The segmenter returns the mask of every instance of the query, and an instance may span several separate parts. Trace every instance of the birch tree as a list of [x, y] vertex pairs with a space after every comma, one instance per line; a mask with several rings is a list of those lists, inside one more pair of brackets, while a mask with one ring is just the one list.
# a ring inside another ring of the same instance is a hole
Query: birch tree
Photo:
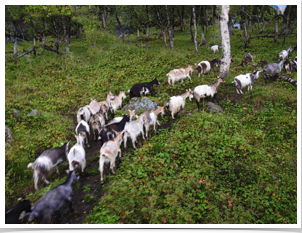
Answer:
[[230, 44], [230, 38], [228, 26], [229, 16], [228, 18], [229, 9], [229, 5], [222, 5], [221, 8], [220, 21], [219, 19], [220, 25], [221, 35], [222, 55], [219, 77], [221, 78], [225, 78], [229, 76], [230, 60], [231, 51]]
[[197, 42], [196, 37], [197, 39], [197, 31], [196, 22], [196, 18], [194, 6], [192, 6], [193, 21], [195, 33], [194, 31], [194, 40], [195, 50], [195, 54], [198, 54]]

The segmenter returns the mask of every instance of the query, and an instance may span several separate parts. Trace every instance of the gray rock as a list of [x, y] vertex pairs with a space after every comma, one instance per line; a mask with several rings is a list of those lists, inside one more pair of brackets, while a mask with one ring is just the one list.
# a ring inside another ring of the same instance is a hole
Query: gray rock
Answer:
[[17, 118], [18, 118], [21, 112], [20, 110], [14, 109], [13, 108], [14, 117]]
[[5, 127], [5, 144], [11, 146], [11, 145], [13, 138], [11, 130], [6, 126]]
[[124, 106], [122, 111], [124, 115], [125, 114], [128, 113], [128, 110], [132, 110], [134, 109], [136, 113], [143, 112], [153, 109], [152, 110], [158, 109], [157, 108], [159, 105], [159, 103], [153, 101], [146, 97], [135, 97], [131, 99], [128, 104]]
[[291, 159], [291, 163], [293, 167], [296, 167], [296, 165], [293, 159]]
[[214, 113], [214, 112], [221, 113], [223, 112], [223, 110], [220, 106], [215, 104], [211, 102], [209, 102], [205, 103], [209, 106], [208, 107], [209, 112]]
[[39, 111], [34, 109], [35, 110], [32, 110], [28, 113], [32, 116], [40, 116], [41, 115]]
[[265, 111], [269, 111], [269, 109], [265, 107], [260, 107], [260, 110]]

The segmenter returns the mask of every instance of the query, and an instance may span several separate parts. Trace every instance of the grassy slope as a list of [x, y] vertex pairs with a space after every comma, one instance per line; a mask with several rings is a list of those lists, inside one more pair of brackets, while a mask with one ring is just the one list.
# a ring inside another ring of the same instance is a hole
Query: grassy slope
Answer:
[[[173, 124], [171, 131], [165, 130], [158, 132], [156, 136], [144, 142], [138, 150], [126, 154], [121, 166], [116, 175], [105, 178], [105, 195], [85, 221], [87, 223], [290, 223], [296, 223], [296, 168], [292, 166], [290, 160], [296, 161], [297, 129], [296, 106], [297, 96], [295, 87], [281, 80], [273, 83], [265, 84], [261, 76], [254, 84], [254, 90], [236, 99], [237, 106], [228, 101], [219, 102], [225, 112], [221, 114], [210, 114], [204, 111], [198, 112], [195, 103], [187, 101], [185, 111], [179, 114], [180, 120]], [[14, 136], [13, 147], [6, 147], [6, 204], [12, 203], [18, 196], [30, 194], [33, 190], [31, 169], [26, 169], [27, 164], [33, 161], [43, 150], [53, 147], [73, 138], [74, 126], [68, 115], [75, 115], [78, 108], [89, 103], [92, 97], [102, 101], [110, 90], [115, 94], [123, 90], [127, 90], [135, 83], [159, 78], [162, 85], [156, 88], [158, 96], [151, 98], [163, 105], [171, 95], [181, 94], [187, 89], [201, 84], [214, 82], [216, 78], [212, 73], [199, 79], [194, 72], [192, 83], [187, 80], [172, 87], [167, 84], [166, 73], [170, 70], [217, 57], [206, 47], [199, 47], [199, 55], [194, 55], [194, 45], [190, 42], [189, 33], [175, 33], [175, 51], [166, 51], [162, 40], [149, 41], [145, 44], [151, 49], [129, 43], [122, 44], [120, 40], [109, 34], [93, 30], [83, 38], [72, 40], [71, 49], [72, 53], [64, 57], [45, 51], [43, 55], [35, 58], [29, 55], [19, 60], [6, 61], [6, 97], [5, 102], [6, 124], [12, 129]], [[296, 37], [289, 37], [285, 46], [281, 45], [281, 38], [275, 45], [270, 38], [256, 39], [252, 40], [249, 49], [243, 49], [243, 38], [240, 37], [241, 31], [235, 31], [235, 35], [231, 37], [232, 52], [235, 62], [231, 65], [230, 76], [225, 86], [220, 86], [215, 101], [234, 94], [236, 89], [230, 83], [235, 75], [253, 71], [252, 66], [234, 68], [239, 64], [245, 51], [255, 55], [256, 62], [261, 60], [276, 61], [279, 51], [296, 43]], [[218, 39], [210, 39], [214, 34], [219, 35], [218, 27], [210, 27], [206, 38], [210, 44]], [[26, 114], [32, 109], [38, 109], [41, 113], [41, 117], [32, 117]], [[30, 196], [34, 202], [49, 189], [49, 187]], [[13, 108], [21, 110], [21, 115], [17, 120], [13, 116]], [[160, 122], [171, 120], [171, 116], [165, 116]], [[20, 48], [26, 48], [31, 45], [21, 43]], [[6, 45], [6, 51], [12, 50], [12, 45]], [[269, 111], [261, 111], [260, 106], [265, 106]], [[290, 77], [297, 79], [296, 73], [291, 73]], [[97, 44], [96, 49], [91, 46], [92, 42]], [[296, 56], [294, 51], [289, 57]], [[136, 40], [133, 35], [130, 40]]]

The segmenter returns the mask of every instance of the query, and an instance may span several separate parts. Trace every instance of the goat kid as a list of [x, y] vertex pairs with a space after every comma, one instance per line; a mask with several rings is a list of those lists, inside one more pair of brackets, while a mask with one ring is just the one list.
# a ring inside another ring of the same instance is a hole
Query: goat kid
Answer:
[[65, 181], [63, 184], [57, 186], [45, 194], [41, 199], [36, 202], [29, 217], [29, 222], [31, 222], [35, 219], [37, 219], [39, 223], [47, 224], [51, 223], [51, 218], [53, 214], [63, 208], [66, 203], [69, 203], [69, 208], [72, 213], [74, 210], [72, 206], [72, 199], [71, 195], [72, 191], [72, 183], [79, 180], [79, 178], [75, 173], [74, 171], [69, 171], [69, 172]]
[[136, 121], [127, 122], [123, 131], [124, 135], [124, 140], [123, 138], [124, 144], [124, 148], [128, 147], [127, 146], [127, 138], [130, 137], [132, 141], [133, 146], [136, 150], [135, 142], [137, 142], [137, 138], [140, 133], [142, 133], [142, 136], [145, 141], [143, 126], [144, 126], [144, 113], [140, 115]]
[[103, 101], [99, 102], [99, 106], [100, 105], [102, 110], [104, 113], [105, 118], [108, 119], [107, 113], [109, 109], [110, 100], [111, 101], [115, 99], [115, 97], [110, 91], [107, 95], [107, 97], [105, 101]]
[[193, 94], [190, 88], [189, 90], [185, 90], [187, 91], [183, 94], [178, 96], [174, 96], [170, 97], [165, 106], [167, 110], [171, 113], [172, 119], [175, 119], [174, 116], [176, 114], [181, 110], [184, 109], [185, 103], [186, 98], [189, 97], [190, 102], [193, 97]]
[[115, 174], [115, 173], [113, 169], [115, 166], [115, 160], [119, 152], [119, 157], [121, 157], [121, 152], [120, 145], [123, 138], [123, 132], [115, 132], [115, 133], [117, 136], [104, 143], [101, 149], [100, 148], [100, 153], [99, 168], [101, 180], [101, 185], [103, 182], [103, 177], [104, 163], [106, 163], [110, 162], [110, 168], [113, 174]]
[[167, 74], [166, 74], [168, 78], [168, 82], [171, 86], [171, 81], [173, 86], [175, 84], [173, 83], [180, 81], [180, 79], [183, 83], [183, 80], [187, 77], [191, 80], [190, 74], [191, 74], [191, 76], [194, 71], [193, 67], [189, 65], [187, 68], [174, 69]]
[[221, 47], [222, 46], [217, 45], [213, 45], [211, 48], [211, 52], [212, 50], [214, 54], [215, 53], [218, 52]]
[[218, 79], [215, 83], [211, 84], [196, 86], [193, 92], [194, 97], [196, 101], [198, 109], [200, 109], [200, 107], [199, 103], [201, 98], [206, 98], [204, 97], [211, 96], [213, 99], [213, 97], [217, 92], [218, 87], [220, 83], [225, 83], [225, 82], [222, 78], [218, 78]]
[[243, 94], [242, 89], [242, 88], [246, 88], [244, 87], [248, 86], [248, 90], [252, 90], [252, 86], [255, 80], [255, 79], [259, 78], [259, 73], [263, 71], [257, 71], [253, 73], [249, 73], [242, 75], [242, 74], [235, 77], [233, 82], [231, 83], [235, 83], [236, 87], [236, 90], [238, 94]]
[[59, 174], [59, 172], [58, 165], [64, 161], [66, 161], [66, 156], [68, 153], [70, 140], [68, 143], [64, 143], [61, 147], [52, 148], [45, 151], [32, 163], [29, 163], [27, 167], [33, 169], [34, 182], [34, 186], [37, 191], [38, 187], [38, 182], [40, 176], [47, 185], [50, 182], [46, 179], [50, 171], [54, 168], [56, 168], [57, 173]]
[[154, 125], [154, 131], [156, 131], [156, 124], [160, 125], [160, 123], [158, 121], [158, 114], [161, 113], [162, 118], [165, 113], [164, 108], [165, 107], [158, 106], [158, 108], [154, 110], [149, 110], [144, 112], [144, 116], [143, 118], [145, 130], [146, 136], [147, 138], [148, 136], [149, 127], [152, 125]]
[[284, 60], [288, 58], [289, 53], [290, 51], [291, 53], [292, 49], [290, 46], [287, 50], [282, 50], [279, 54], [279, 58], [280, 60]]
[[211, 71], [215, 72], [214, 71], [214, 65], [218, 66], [220, 62], [219, 61], [216, 57], [215, 59], [214, 59], [210, 61], [201, 61], [201, 62], [197, 64], [195, 63], [197, 71], [198, 71], [198, 76], [199, 78], [201, 73], [203, 75]]

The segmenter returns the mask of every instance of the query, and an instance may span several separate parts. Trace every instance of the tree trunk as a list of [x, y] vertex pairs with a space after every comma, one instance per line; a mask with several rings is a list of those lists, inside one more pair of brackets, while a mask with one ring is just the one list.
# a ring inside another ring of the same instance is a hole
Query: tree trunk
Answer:
[[111, 24], [113, 19], [114, 9], [112, 8], [110, 8], [110, 19], [108, 27], [110, 27]]
[[105, 31], [106, 28], [106, 19], [104, 10], [104, 6], [100, 5], [99, 6], [101, 16], [102, 26]]
[[193, 14], [191, 14], [190, 17], [190, 27], [191, 41], [194, 42], [194, 38], [192, 29], [193, 19]]
[[194, 6], [192, 6], [192, 10], [193, 18], [194, 28], [195, 32], [194, 33], [194, 42], [195, 50], [195, 54], [198, 54], [197, 41], [196, 39], [197, 35], [196, 20], [195, 10]]
[[241, 16], [242, 25], [244, 32], [245, 44], [245, 48], [247, 48], [249, 43], [248, 44], [247, 31], [246, 22], [244, 10], [244, 5], [242, 5], [240, 10], [242, 11], [240, 12]]
[[66, 26], [64, 15], [61, 15], [61, 18], [63, 30], [63, 37], [66, 47], [66, 52], [69, 53], [70, 53], [69, 47], [70, 39], [69, 34], [67, 30], [68, 30]]
[[167, 28], [169, 37], [170, 49], [171, 50], [175, 49], [174, 48], [173, 37], [172, 26], [170, 20], [168, 9], [167, 5], [165, 5], [165, 9], [167, 20]]
[[14, 42], [14, 53], [13, 53], [15, 58], [16, 56], [17, 58], [18, 53], [17, 49], [18, 41], [16, 40], [18, 40], [16, 36], [15, 35]]
[[277, 42], [278, 36], [278, 11], [279, 10], [275, 9], [275, 30], [274, 39], [274, 43]]
[[33, 46], [36, 46], [36, 36], [33, 36]]
[[184, 28], [183, 19], [184, 21], [184, 6], [182, 6], [181, 8], [181, 12], [180, 21], [181, 19], [180, 26], [180, 31], [182, 32]]
[[229, 11], [229, 5], [222, 5], [221, 9], [220, 20], [221, 39], [222, 53], [222, 57], [221, 61], [219, 77], [225, 79], [223, 78], [227, 78], [229, 75], [230, 61], [231, 50], [230, 45], [230, 37], [228, 27], [228, 23], [229, 19], [228, 15]]
[[147, 25], [146, 36], [149, 37], [150, 31], [150, 27], [148, 26]]
[[201, 29], [202, 33], [201, 40], [199, 46], [201, 46], [207, 44], [207, 41], [205, 40], [204, 27], [206, 19], [206, 15], [205, 8], [207, 6], [201, 6], [200, 19], [201, 17]]
[[140, 31], [139, 27], [137, 27], [137, 28], [137, 36], [139, 39]]
[[289, 18], [290, 13], [291, 5], [286, 6], [288, 7], [288, 10], [286, 18], [286, 23], [284, 31], [284, 35], [283, 46], [285, 43], [286, 35], [288, 26]]
[[262, 28], [259, 32], [260, 35], [264, 30], [265, 28], [265, 23], [263, 11], [264, 9], [264, 4], [261, 9], [261, 14], [262, 24], [263, 22]]
[[166, 35], [164, 30], [162, 21], [161, 20], [158, 8], [158, 6], [154, 6], [154, 7], [156, 11], [158, 22], [159, 22], [160, 30], [159, 39], [161, 34], [162, 35], [163, 35], [165, 46], [167, 50], [168, 48], [168, 46], [166, 40]]

